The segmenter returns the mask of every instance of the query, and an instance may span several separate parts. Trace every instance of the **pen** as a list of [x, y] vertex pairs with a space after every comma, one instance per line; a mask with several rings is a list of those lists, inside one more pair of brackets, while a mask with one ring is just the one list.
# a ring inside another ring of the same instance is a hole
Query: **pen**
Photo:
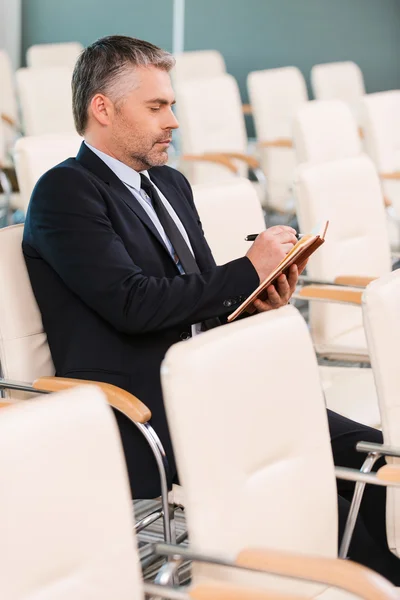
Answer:
[[[249, 234], [244, 238], [246, 242], [247, 241], [255, 241], [255, 240], [259, 234]], [[301, 234], [297, 233], [296, 236], [297, 239], [301, 239], [302, 238], [304, 234]]]

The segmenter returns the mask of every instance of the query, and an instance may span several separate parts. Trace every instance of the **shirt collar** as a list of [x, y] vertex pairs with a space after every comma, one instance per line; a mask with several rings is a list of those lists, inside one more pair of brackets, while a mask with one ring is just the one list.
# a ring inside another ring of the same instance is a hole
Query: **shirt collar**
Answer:
[[148, 171], [144, 171], [138, 172], [122, 162], [90, 145], [89, 143], [85, 141], [86, 146], [93, 152], [114, 172], [117, 177], [127, 185], [138, 191], [141, 189], [141, 185], [140, 174], [142, 173], [149, 178]]

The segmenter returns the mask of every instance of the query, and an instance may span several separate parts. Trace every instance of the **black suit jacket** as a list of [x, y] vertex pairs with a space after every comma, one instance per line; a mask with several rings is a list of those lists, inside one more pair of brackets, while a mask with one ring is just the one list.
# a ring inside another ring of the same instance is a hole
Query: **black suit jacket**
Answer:
[[[38, 182], [33, 192], [25, 224], [23, 250], [34, 293], [40, 309], [57, 376], [104, 381], [121, 387], [138, 396], [152, 411], [152, 424], [164, 444], [171, 466], [170, 481], [177, 475], [162, 400], [160, 380], [160, 365], [168, 347], [190, 335], [191, 324], [231, 312], [259, 283], [257, 273], [249, 260], [245, 257], [217, 267], [202, 231], [189, 183], [180, 172], [168, 167], [155, 167], [150, 170], [150, 177], [170, 202], [179, 216], [189, 236], [201, 274], [180, 275], [170, 255], [151, 220], [132, 194], [108, 167], [83, 143], [77, 157], [69, 159], [47, 172]], [[137, 429], [122, 415], [117, 414], [134, 497], [156, 497], [160, 492], [158, 476], [153, 456]]]

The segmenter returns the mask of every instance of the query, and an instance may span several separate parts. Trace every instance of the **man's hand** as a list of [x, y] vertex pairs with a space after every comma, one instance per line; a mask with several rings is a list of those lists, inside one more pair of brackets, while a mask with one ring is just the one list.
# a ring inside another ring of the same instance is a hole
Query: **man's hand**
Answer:
[[296, 233], [295, 229], [287, 226], [274, 226], [261, 233], [256, 239], [248, 251], [246, 255], [252, 263], [257, 272], [261, 283], [269, 275], [288, 253], [297, 242]]
[[254, 302], [254, 306], [258, 312], [264, 312], [282, 307], [288, 303], [295, 290], [298, 279], [298, 269], [296, 265], [291, 265], [289, 272], [288, 277], [283, 274], [278, 277], [276, 287], [274, 285], [270, 285], [267, 289], [268, 296], [265, 301], [257, 300]]

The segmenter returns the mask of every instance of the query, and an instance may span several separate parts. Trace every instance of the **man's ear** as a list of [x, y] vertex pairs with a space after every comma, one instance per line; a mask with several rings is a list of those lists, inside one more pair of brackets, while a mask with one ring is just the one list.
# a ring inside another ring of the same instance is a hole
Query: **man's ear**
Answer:
[[92, 99], [89, 106], [89, 115], [91, 114], [94, 119], [101, 125], [106, 126], [110, 124], [112, 120], [114, 113], [114, 106], [109, 98], [102, 94], [98, 93]]

